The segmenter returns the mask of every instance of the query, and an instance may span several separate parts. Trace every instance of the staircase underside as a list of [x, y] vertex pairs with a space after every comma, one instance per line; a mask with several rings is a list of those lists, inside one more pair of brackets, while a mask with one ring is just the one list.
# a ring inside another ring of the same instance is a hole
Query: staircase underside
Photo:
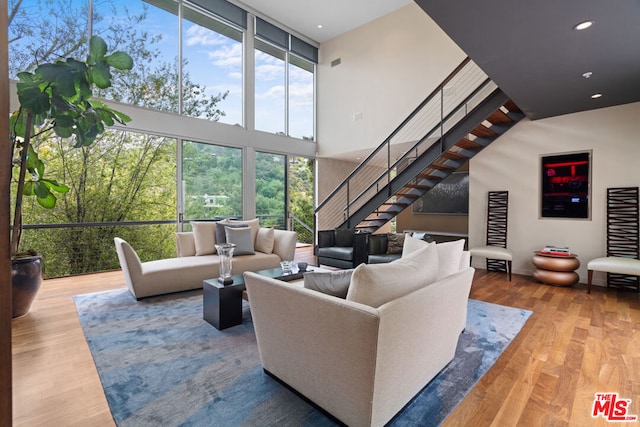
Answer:
[[382, 188], [358, 209], [349, 216], [339, 228], [355, 228], [365, 232], [374, 232], [391, 220], [427, 192], [512, 127], [525, 116], [522, 112], [500, 89], [496, 89], [483, 102], [470, 112], [445, 134], [435, 139], [431, 147], [417, 157], [413, 157], [397, 167], [395, 178]]

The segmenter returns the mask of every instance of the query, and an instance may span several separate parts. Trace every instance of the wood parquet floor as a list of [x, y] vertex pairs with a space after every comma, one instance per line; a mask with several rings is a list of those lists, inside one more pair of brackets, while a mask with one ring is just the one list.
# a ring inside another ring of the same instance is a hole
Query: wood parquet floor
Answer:
[[[533, 314], [520, 333], [502, 355], [443, 424], [447, 426], [603, 426], [608, 424], [603, 417], [592, 418], [591, 414], [595, 392], [617, 392], [621, 398], [632, 399], [629, 414], [640, 415], [640, 298], [637, 293], [597, 287], [589, 296], [583, 284], [568, 288], [553, 287], [537, 283], [531, 277], [515, 275], [510, 283], [504, 274], [477, 270], [470, 297], [479, 300], [532, 310]], [[123, 287], [125, 282], [120, 271], [46, 280], [28, 316], [12, 320], [14, 426], [114, 426], [95, 366], [80, 325], [73, 301], [73, 295]], [[297, 249], [296, 260], [313, 263], [313, 255], [310, 247]]]

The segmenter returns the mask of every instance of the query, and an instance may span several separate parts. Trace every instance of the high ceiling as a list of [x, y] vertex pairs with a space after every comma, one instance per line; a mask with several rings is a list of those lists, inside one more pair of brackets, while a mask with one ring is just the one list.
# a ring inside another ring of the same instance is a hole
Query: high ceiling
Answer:
[[[412, 0], [274, 0], [238, 0], [233, 3], [248, 6], [249, 10], [257, 11], [318, 43], [324, 42], [350, 30], [365, 24], [411, 3]], [[317, 27], [322, 24], [322, 28]]]
[[[640, 0], [538, 0], [525, 2], [509, 0], [461, 0], [455, 1], [415, 0], [434, 21], [520, 106], [530, 119], [537, 119], [581, 111], [640, 101]], [[321, 1], [299, 0], [236, 0], [240, 3], [319, 43], [323, 42], [411, 3], [411, 0], [329, 0]], [[575, 31], [573, 27], [584, 20], [594, 20], [593, 26], [587, 30]], [[603, 94], [598, 100], [590, 97], [597, 93]], [[583, 73], [591, 73], [589, 78], [584, 78]]]
[[[498, 85], [532, 119], [536, 119], [610, 106], [640, 101], [640, 0], [546, 0], [524, 1], [502, 0], [461, 0], [453, 2], [426, 0], [415, 0], [428, 14]], [[572, 28], [587, 19], [595, 22], [587, 30], [577, 31]], [[595, 93], [603, 94], [599, 99], [590, 98]], [[591, 73], [589, 78], [582, 77], [584, 73]]]

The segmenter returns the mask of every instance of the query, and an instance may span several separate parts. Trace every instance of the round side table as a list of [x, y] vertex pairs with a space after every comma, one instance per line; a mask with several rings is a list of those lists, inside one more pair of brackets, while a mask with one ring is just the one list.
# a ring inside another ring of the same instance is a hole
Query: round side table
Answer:
[[563, 286], [571, 286], [579, 282], [579, 276], [576, 272], [580, 265], [580, 261], [574, 253], [567, 256], [558, 255], [542, 254], [538, 251], [536, 251], [532, 260], [533, 264], [536, 268], [533, 273], [533, 277], [537, 280], [548, 285]]

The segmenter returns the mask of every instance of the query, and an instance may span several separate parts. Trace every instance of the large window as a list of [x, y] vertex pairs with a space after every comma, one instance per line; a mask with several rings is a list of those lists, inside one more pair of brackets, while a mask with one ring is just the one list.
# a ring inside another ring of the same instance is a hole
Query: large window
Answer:
[[184, 141], [182, 145], [182, 179], [183, 201], [183, 219], [185, 223], [191, 220], [220, 219], [226, 217], [242, 218], [242, 149], [201, 143], [189, 141]]
[[270, 153], [256, 152], [256, 215], [260, 220], [261, 225], [268, 227], [275, 227], [281, 229], [286, 229], [286, 196], [285, 192], [286, 184], [286, 171], [285, 164], [286, 156]]
[[93, 33], [102, 36], [112, 50], [121, 50], [130, 54], [134, 61], [134, 69], [114, 79], [114, 85], [104, 97], [134, 105], [175, 113], [179, 113], [179, 100], [176, 88], [178, 84], [178, 44], [177, 35], [178, 23], [177, 19], [178, 5], [175, 1], [165, 0], [157, 2], [161, 7], [150, 6], [148, 2], [140, 0], [108, 0], [93, 3]]
[[314, 140], [314, 64], [294, 55], [290, 55], [289, 71], [288, 76], [289, 80], [288, 89], [288, 109], [289, 135], [295, 137], [303, 139]]
[[285, 113], [285, 89], [286, 79], [285, 52], [266, 43], [256, 40], [255, 47], [255, 129], [280, 134], [286, 134]]
[[206, 118], [224, 123], [243, 125], [243, 32], [231, 26], [186, 6], [183, 11], [184, 15], [182, 40], [183, 68], [183, 114], [194, 117]]

